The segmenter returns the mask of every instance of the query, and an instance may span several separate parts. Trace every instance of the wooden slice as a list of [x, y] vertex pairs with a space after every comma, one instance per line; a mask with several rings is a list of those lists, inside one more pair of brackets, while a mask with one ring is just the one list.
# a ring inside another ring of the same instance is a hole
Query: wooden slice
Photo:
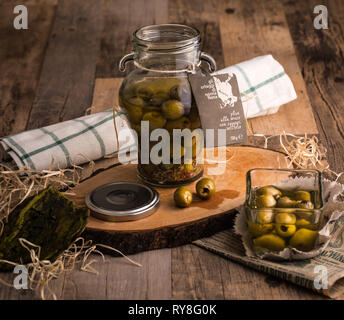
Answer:
[[[126, 222], [107, 222], [90, 216], [84, 236], [99, 243], [110, 245], [128, 254], [148, 250], [176, 246], [188, 243], [200, 238], [214, 234], [231, 226], [235, 212], [235, 208], [244, 203], [246, 191], [246, 171], [255, 168], [287, 168], [287, 161], [284, 154], [270, 150], [253, 147], [235, 146], [222, 149], [226, 156], [226, 160], [219, 163], [215, 158], [219, 152], [218, 148], [213, 156], [207, 155], [204, 176], [213, 178], [216, 185], [216, 192], [214, 197], [207, 201], [198, 200], [197, 196], [190, 207], [182, 209], [176, 207], [173, 198], [174, 188], [156, 188], [160, 195], [160, 206], [152, 215], [141, 220]], [[117, 166], [106, 170], [83, 182], [74, 189], [75, 195], [69, 197], [79, 205], [85, 206], [84, 198], [88, 192], [103, 184], [121, 181], [140, 181], [136, 174], [136, 165], [131, 164]], [[267, 184], [272, 183], [271, 176], [267, 176], [260, 184]], [[188, 186], [194, 193], [196, 181]]]

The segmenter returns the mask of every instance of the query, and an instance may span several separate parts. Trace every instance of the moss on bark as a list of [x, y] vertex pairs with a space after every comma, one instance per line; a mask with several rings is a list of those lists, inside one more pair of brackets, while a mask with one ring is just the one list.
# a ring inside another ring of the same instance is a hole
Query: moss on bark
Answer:
[[[89, 210], [77, 207], [74, 203], [52, 187], [48, 187], [42, 191], [37, 195], [27, 199], [10, 213], [8, 220], [5, 224], [3, 232], [0, 238], [0, 259], [8, 260], [16, 263], [25, 264], [31, 261], [28, 250], [22, 247], [18, 238], [23, 238], [41, 247], [41, 251], [40, 260], [44, 259], [54, 261], [83, 231], [86, 225]], [[4, 263], [0, 263], [0, 271], [11, 271], [14, 267]]]

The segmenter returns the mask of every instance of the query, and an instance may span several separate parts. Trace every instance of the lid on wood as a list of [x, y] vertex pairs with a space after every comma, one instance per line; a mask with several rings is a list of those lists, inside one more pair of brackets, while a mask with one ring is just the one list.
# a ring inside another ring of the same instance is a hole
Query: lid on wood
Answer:
[[100, 219], [110, 221], [126, 221], [137, 220], [151, 215], [157, 208], [159, 201], [159, 195], [157, 191], [150, 187], [136, 182], [115, 182], [113, 183], [105, 184], [98, 187], [86, 195], [85, 202], [87, 206], [91, 211], [92, 215]]

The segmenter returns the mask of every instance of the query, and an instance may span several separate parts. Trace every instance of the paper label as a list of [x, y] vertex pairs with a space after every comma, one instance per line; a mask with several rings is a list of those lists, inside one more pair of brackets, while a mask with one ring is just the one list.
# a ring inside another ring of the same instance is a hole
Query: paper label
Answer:
[[[202, 129], [205, 130], [206, 143], [206, 147], [211, 147], [227, 145], [240, 144], [247, 140], [246, 122], [237, 81], [235, 74], [203, 75], [200, 72], [195, 74], [189, 75], [189, 79], [194, 97], [197, 105], [200, 117]], [[214, 139], [208, 139], [208, 129], [214, 129]]]

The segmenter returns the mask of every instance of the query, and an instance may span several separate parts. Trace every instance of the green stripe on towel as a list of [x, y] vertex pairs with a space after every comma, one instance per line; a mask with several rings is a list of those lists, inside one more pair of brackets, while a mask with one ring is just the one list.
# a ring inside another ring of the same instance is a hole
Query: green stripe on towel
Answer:
[[243, 96], [252, 92], [255, 92], [255, 90], [260, 88], [269, 83], [273, 82], [273, 81], [278, 79], [287, 74], [284, 71], [262, 82], [255, 86], [251, 87], [245, 91], [241, 93], [241, 96]]
[[[113, 115], [110, 116], [95, 124], [96, 125], [91, 125], [79, 132], [71, 135], [59, 140], [59, 143], [63, 143], [70, 140], [87, 132], [99, 126], [108, 121], [113, 121]], [[22, 158], [25, 159], [29, 159], [29, 157], [30, 157], [41, 152], [49, 149], [56, 146], [57, 144], [58, 143], [55, 143], [48, 145], [35, 150], [29, 153], [26, 153], [22, 155]]]
[[71, 166], [71, 158], [69, 152], [65, 146], [63, 145], [65, 144], [60, 143], [60, 141], [57, 136], [53, 133], [44, 128], [40, 128], [40, 130], [44, 133], [49, 135], [56, 143], [56, 145], [58, 145], [60, 147], [64, 154], [66, 159], [67, 167]]
[[[100, 146], [102, 158], [103, 157], [105, 156], [105, 145], [103, 140], [100, 136], [98, 132], [95, 128], [92, 128], [91, 131], [94, 135], [98, 142]], [[86, 121], [82, 120], [75, 119], [74, 121], [81, 123], [87, 128], [89, 127], [89, 126]]]
[[24, 163], [23, 159], [25, 158], [29, 164], [31, 169], [33, 169], [35, 170], [36, 168], [32, 161], [32, 159], [30, 157], [23, 148], [19, 145], [9, 136], [6, 139], [22, 153], [22, 156], [20, 156], [18, 155], [22, 162]]
[[[254, 93], [256, 93], [254, 87], [251, 83], [248, 77], [243, 69], [237, 65], [232, 66], [241, 72], [240, 73], [243, 75], [243, 76], [250, 89], [252, 88]], [[256, 102], [256, 103], [260, 111], [261, 110], [262, 112], [263, 108], [259, 98], [257, 94], [255, 98]]]

